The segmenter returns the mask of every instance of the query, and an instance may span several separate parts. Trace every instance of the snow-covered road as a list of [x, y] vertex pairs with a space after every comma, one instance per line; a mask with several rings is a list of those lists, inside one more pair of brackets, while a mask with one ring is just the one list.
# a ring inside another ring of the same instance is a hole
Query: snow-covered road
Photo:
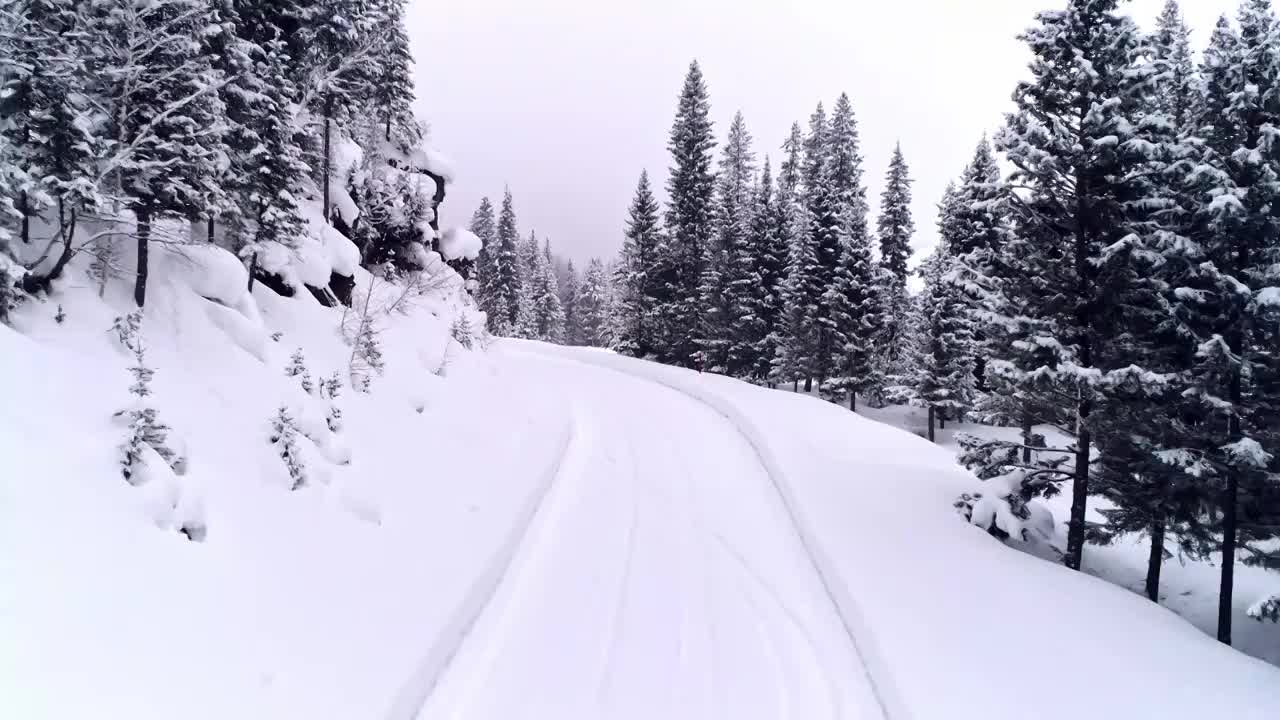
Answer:
[[697, 400], [655, 382], [559, 356], [531, 345], [512, 346], [502, 352], [503, 370], [535, 383], [554, 382], [570, 392], [574, 429], [558, 471], [494, 592], [430, 690], [418, 718], [424, 720], [538, 717], [573, 718], [880, 718], [885, 714], [852, 639], [770, 476], [747, 440], [729, 420]]

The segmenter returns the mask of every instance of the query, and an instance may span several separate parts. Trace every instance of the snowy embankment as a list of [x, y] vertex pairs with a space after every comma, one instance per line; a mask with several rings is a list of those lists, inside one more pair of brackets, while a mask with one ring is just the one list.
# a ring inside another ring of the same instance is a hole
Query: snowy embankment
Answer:
[[[140, 335], [154, 378], [148, 399], [170, 431], [169, 444], [187, 461], [180, 477], [153, 454], [133, 485], [122, 477], [120, 449], [127, 432], [111, 415], [130, 404], [132, 355], [122, 351], [111, 330], [114, 320], [133, 310], [129, 281], [111, 281], [102, 296], [76, 263], [45, 302], [28, 301], [13, 314], [14, 329], [0, 325], [0, 616], [0, 718], [368, 718], [381, 714], [433, 643], [466, 612], [476, 579], [499, 558], [513, 528], [535, 503], [539, 481], [558, 461], [569, 417], [548, 389], [511, 387], [483, 358], [450, 339], [459, 317], [482, 322], [460, 290], [460, 279], [445, 267], [413, 288], [383, 283], [356, 269], [358, 306], [366, 300], [385, 371], [364, 367], [350, 345], [361, 324], [360, 312], [320, 306], [307, 292], [285, 299], [258, 284], [250, 296], [244, 267], [227, 252], [209, 245], [154, 248], [151, 285]], [[271, 437], [280, 407], [294, 420], [302, 481], [293, 478]], [[336, 373], [341, 390], [335, 399], [317, 388]], [[307, 373], [286, 375], [300, 349]], [[371, 380], [368, 394], [353, 389], [363, 376]]]

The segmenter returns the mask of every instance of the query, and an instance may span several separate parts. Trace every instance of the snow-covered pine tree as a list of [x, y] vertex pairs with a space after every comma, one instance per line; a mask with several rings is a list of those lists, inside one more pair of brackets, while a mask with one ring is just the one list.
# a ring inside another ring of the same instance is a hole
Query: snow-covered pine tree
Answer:
[[609, 317], [610, 294], [608, 273], [600, 259], [593, 258], [589, 263], [583, 278], [579, 300], [579, 310], [581, 318], [583, 345], [595, 347], [609, 347], [611, 336]]
[[755, 363], [754, 353], [755, 323], [753, 300], [758, 283], [754, 270], [754, 249], [751, 244], [755, 196], [753, 184], [756, 170], [752, 138], [739, 111], [732, 120], [723, 149], [717, 184], [716, 233], [704, 265], [704, 283], [701, 289], [702, 322], [701, 349], [705, 370], [743, 377]]
[[504, 196], [498, 222], [496, 245], [492, 261], [493, 270], [489, 298], [489, 320], [491, 333], [501, 337], [518, 337], [521, 314], [521, 302], [524, 296], [520, 257], [520, 239], [511, 191], [508, 187], [504, 192]]
[[406, 0], [377, 0], [380, 12], [373, 35], [372, 59], [376, 69], [372, 80], [372, 101], [382, 122], [383, 136], [386, 141], [391, 141], [396, 130], [412, 135], [416, 133], [412, 105], [414, 98], [412, 68], [413, 63], [405, 20], [405, 10]]
[[[916, 351], [918, 365], [914, 374], [914, 390], [917, 401], [928, 409], [928, 440], [933, 441], [935, 437], [935, 422], [944, 418], [959, 419], [972, 403], [973, 385], [972, 338], [971, 327], [953, 277], [949, 244], [944, 239], [922, 265], [921, 270], [925, 285], [917, 306], [919, 324]], [[949, 204], [945, 201], [940, 210], [945, 214]], [[910, 328], [904, 327], [902, 333], [910, 335]]]
[[137, 264], [134, 298], [138, 307], [144, 306], [148, 273], [148, 253], [154, 220], [163, 217], [198, 217], [204, 215], [212, 200], [223, 193], [217, 182], [224, 145], [225, 113], [218, 91], [224, 80], [215, 73], [209, 56], [202, 53], [198, 40], [212, 25], [209, 4], [195, 0], [165, 0], [140, 5], [128, 0], [98, 0], [91, 31], [99, 37], [115, 37], [116, 42], [99, 45], [95, 57], [96, 99], [109, 109], [108, 126], [103, 133], [109, 152], [99, 169], [136, 220]]
[[305, 465], [297, 446], [297, 437], [299, 433], [295, 421], [289, 413], [287, 407], [281, 406], [272, 420], [269, 441], [276, 449], [289, 474], [291, 490], [299, 490], [307, 484]]
[[667, 183], [666, 240], [660, 247], [658, 284], [669, 287], [670, 300], [659, 305], [659, 321], [655, 339], [655, 353], [661, 362], [687, 367], [693, 366], [699, 348], [697, 343], [699, 320], [702, 311], [699, 292], [707, 249], [712, 243], [714, 231], [713, 207], [715, 188], [712, 153], [715, 145], [708, 93], [702, 72], [696, 60], [691, 63], [685, 79], [668, 144], [672, 164]]
[[778, 204], [783, 218], [780, 228], [787, 251], [787, 269], [782, 290], [783, 303], [782, 332], [777, 355], [774, 361], [774, 376], [778, 382], [792, 382], [795, 387], [803, 377], [806, 393], [811, 389], [812, 377], [809, 371], [809, 360], [814, 352], [815, 324], [822, 291], [821, 278], [810, 220], [804, 196], [803, 173], [804, 138], [799, 123], [793, 123], [788, 140], [782, 145], [787, 157], [780, 167]]
[[1001, 251], [1008, 233], [1006, 202], [999, 167], [990, 141], [984, 136], [977, 146], [972, 160], [966, 167], [942, 220], [946, 224], [940, 230], [955, 261], [954, 270], [973, 328], [975, 365], [974, 369], [975, 383], [979, 392], [986, 392], [985, 368], [992, 351], [989, 346], [998, 333], [986, 326], [995, 321], [986, 311], [995, 302], [989, 298], [998, 294], [1003, 270]]
[[561, 293], [561, 300], [565, 318], [564, 344], [574, 346], [583, 345], [581, 318], [579, 310], [579, 298], [581, 291], [581, 280], [572, 260], [568, 260], [566, 265], [564, 286]]
[[[532, 278], [530, 299], [531, 321], [528, 337], [552, 343], [564, 343], [565, 317], [559, 294], [557, 278], [554, 270], [549, 238], [542, 249], [534, 251], [530, 273]], [[537, 242], [532, 235], [531, 242]]]
[[751, 323], [743, 321], [738, 336], [746, 336], [752, 346], [753, 364], [745, 370], [746, 376], [756, 382], [772, 382], [773, 366], [783, 337], [783, 286], [787, 271], [789, 249], [785, 239], [788, 213], [775, 196], [771, 165], [767, 156], [758, 182], [749, 249], [753, 270]]
[[1069, 450], [1069, 470], [1057, 454], [1049, 466], [1027, 469], [1024, 484], [1033, 483], [1037, 491], [1060, 480], [1074, 482], [1065, 559], [1067, 566], [1079, 570], [1085, 539], [1085, 514], [1092, 462], [1093, 430], [1090, 419], [1098, 400], [1099, 368], [1108, 349], [1099, 334], [1100, 314], [1107, 306], [1109, 289], [1098, 281], [1098, 263], [1109, 247], [1131, 234], [1130, 205], [1141, 194], [1129, 174], [1146, 162], [1141, 150], [1128, 142], [1134, 138], [1140, 101], [1139, 84], [1132, 74], [1140, 41], [1135, 24], [1117, 12], [1117, 0], [1071, 0], [1066, 9], [1039, 13], [1036, 24], [1021, 36], [1032, 52], [1031, 79], [1020, 83], [1014, 95], [1015, 105], [996, 141], [1014, 167], [1012, 181], [1021, 191], [1011, 197], [1017, 228], [1001, 253], [1011, 275], [1004, 280], [1003, 324], [1013, 341], [1002, 344], [1011, 354], [991, 363], [988, 369], [999, 392], [1021, 392], [1040, 406], [1040, 420], [1066, 426], [1076, 437]]
[[[655, 352], [655, 335], [660, 318], [661, 305], [671, 301], [671, 287], [659, 284], [661, 269], [658, 264], [663, 241], [658, 214], [658, 205], [652, 193], [647, 172], [642, 172], [628, 213], [627, 226], [618, 269], [619, 274], [615, 281], [620, 296], [617, 303], [618, 351], [634, 357], [648, 357]], [[586, 335], [584, 318], [584, 343]]]
[[906, 370], [898, 353], [907, 345], [903, 340], [909, 320], [908, 263], [912, 253], [911, 242], [915, 229], [910, 207], [912, 182], [900, 144], [895, 147], [885, 178], [877, 224], [880, 252], [881, 305], [882, 311], [879, 345], [883, 352], [880, 361], [889, 382], [903, 384]]
[[499, 250], [497, 239], [497, 225], [494, 207], [488, 197], [483, 197], [471, 220], [469, 230], [482, 241], [483, 246], [476, 260], [475, 273], [477, 284], [476, 298], [480, 308], [492, 319], [497, 315], [494, 306], [495, 297], [498, 293], [495, 262], [494, 258]]
[[539, 291], [537, 286], [540, 281], [539, 257], [542, 251], [535, 231], [531, 230], [527, 238], [519, 242], [518, 251], [518, 264], [521, 281], [519, 286], [518, 309], [516, 328], [516, 336], [527, 339], [538, 339], [537, 320], [535, 304]]
[[[6, 59], [0, 98], [0, 207], [0, 247], [4, 246], [5, 226], [15, 218], [21, 256], [46, 257], [21, 279], [28, 293], [47, 288], [49, 282], [60, 275], [73, 254], [73, 239], [78, 219], [98, 202], [93, 155], [100, 151], [98, 138], [83, 118], [92, 116], [89, 65], [91, 55], [84, 36], [86, 18], [71, 5], [44, 0], [34, 0], [6, 7], [7, 30], [0, 42], [0, 52]], [[40, 215], [52, 232], [33, 237], [31, 220]], [[8, 281], [0, 294], [12, 293], [8, 272], [0, 281]]]
[[[856, 409], [856, 395], [878, 389], [882, 383], [877, 342], [883, 322], [874, 269], [870, 235], [867, 220], [867, 205], [857, 124], [848, 95], [842, 93], [834, 106], [826, 139], [826, 160], [822, 174], [822, 192], [828, 193], [827, 210], [836, 225], [827, 227], [828, 220], [814, 221], [819, 230], [817, 244], [819, 263], [829, 275], [819, 306], [819, 340], [816, 351], [819, 367], [825, 369], [818, 377], [829, 377], [826, 395], [833, 400], [849, 397], [851, 409]], [[834, 232], [835, 246], [830, 248], [830, 235]], [[823, 208], [823, 203], [816, 203], [813, 208]]]
[[1219, 23], [1204, 59], [1204, 105], [1194, 170], [1186, 175], [1193, 216], [1191, 236], [1196, 242], [1183, 245], [1188, 272], [1177, 295], [1178, 309], [1195, 344], [1185, 396], [1194, 401], [1192, 408], [1198, 412], [1178, 457], [1194, 476], [1206, 478], [1216, 490], [1221, 522], [1222, 553], [1218, 632], [1221, 642], [1231, 643], [1234, 558], [1243, 550], [1253, 557], [1276, 561], [1251, 546], [1252, 541], [1274, 535], [1280, 507], [1280, 484], [1275, 471], [1280, 428], [1280, 338], [1278, 334], [1280, 243], [1280, 146], [1275, 141], [1275, 128], [1280, 126], [1280, 67], [1276, 21], [1268, 0], [1245, 0], [1240, 7], [1238, 36], [1225, 21]]

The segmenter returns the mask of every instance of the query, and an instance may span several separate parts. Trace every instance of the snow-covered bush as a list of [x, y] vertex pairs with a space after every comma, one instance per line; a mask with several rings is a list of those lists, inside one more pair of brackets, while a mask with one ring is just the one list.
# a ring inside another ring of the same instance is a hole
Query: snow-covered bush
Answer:
[[1269, 620], [1273, 622], [1280, 622], [1280, 592], [1264, 597], [1250, 607], [1247, 611], [1248, 616], [1259, 621]]
[[450, 330], [453, 340], [463, 347], [469, 350], [473, 348], [476, 338], [471, 324], [465, 313], [459, 313], [455, 318], [451, 326]]
[[341, 410], [334, 401], [339, 397], [342, 386], [338, 373], [334, 372], [331, 378], [320, 380], [320, 397], [330, 399], [330, 404], [326, 416], [326, 423], [330, 431], [334, 433], [340, 432], [342, 428], [342, 414]]
[[304, 465], [298, 449], [296, 440], [298, 432], [295, 422], [285, 406], [281, 406], [272, 421], [269, 441], [276, 449], [288, 471], [291, 483], [290, 490], [297, 490], [306, 485], [307, 478]]
[[1051, 512], [1041, 504], [1032, 500], [1026, 489], [1022, 471], [1016, 471], [987, 480], [989, 488], [986, 492], [963, 493], [952, 506], [969, 522], [984, 529], [994, 536], [1002, 540], [1014, 538], [1024, 542], [1048, 542], [1053, 537], [1054, 521]]
[[304, 391], [309, 394], [314, 394], [315, 390], [315, 386], [307, 368], [306, 368], [304, 355], [302, 349], [298, 348], [291, 357], [290, 364], [286, 367], [285, 374], [289, 377], [299, 377], [301, 386]]

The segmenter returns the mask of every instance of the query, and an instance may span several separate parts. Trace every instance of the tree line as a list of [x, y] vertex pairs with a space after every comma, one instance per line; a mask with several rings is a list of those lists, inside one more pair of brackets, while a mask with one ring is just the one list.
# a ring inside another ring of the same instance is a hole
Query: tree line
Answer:
[[[1146, 592], [1157, 601], [1161, 568], [1170, 548], [1196, 559], [1222, 553], [1218, 638], [1230, 643], [1235, 561], [1280, 568], [1273, 541], [1280, 533], [1280, 139], [1280, 33], [1270, 0], [1243, 0], [1235, 19], [1221, 18], [1198, 60], [1179, 6], [1170, 0], [1150, 32], [1142, 32], [1117, 0], [1066, 0], [1064, 9], [1042, 12], [1020, 37], [1030, 52], [1029, 77], [1013, 90], [1014, 107], [992, 138], [981, 138], [969, 163], [938, 202], [939, 243], [916, 269], [924, 290], [911, 294], [912, 182], [902, 148], [893, 153], [872, 227], [857, 120], [847, 94], [791, 127], [775, 174], [769, 157], [759, 162], [742, 114], [733, 117], [717, 159], [707, 84], [696, 61], [688, 68], [668, 142], [671, 160], [664, 208], [642, 172], [628, 214], [625, 241], [613, 275], [612, 348], [632, 356], [820, 393], [832, 402], [909, 402], [929, 408], [931, 438], [935, 421], [966, 419], [1022, 429], [1017, 440], [963, 437], [963, 463], [1008, 492], [999, 499], [1015, 517], [1029, 518], [1028, 501], [1071, 489], [1064, 564], [1079, 570], [1087, 544], [1139, 533], [1152, 539]], [[518, 286], [510, 260], [494, 260], [495, 283], [508, 286], [502, 329], [519, 326]], [[1103, 524], [1086, 519], [1090, 496], [1107, 500]]]

